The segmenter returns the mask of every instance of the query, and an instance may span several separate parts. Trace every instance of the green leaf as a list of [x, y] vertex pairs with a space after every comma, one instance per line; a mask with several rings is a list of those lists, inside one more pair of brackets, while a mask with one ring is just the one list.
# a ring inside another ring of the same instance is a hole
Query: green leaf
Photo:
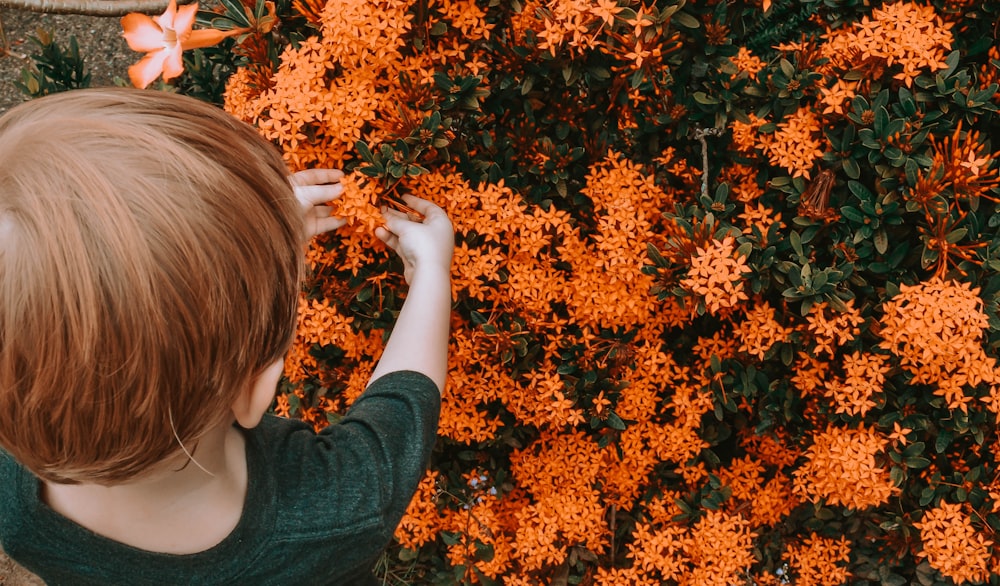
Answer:
[[918, 456], [924, 452], [925, 448], [924, 442], [915, 442], [906, 447], [901, 455], [905, 458], [913, 457]]
[[786, 78], [790, 79], [794, 76], [795, 70], [794, 66], [786, 59], [781, 59], [779, 62], [779, 66], [781, 71], [785, 76]]
[[857, 181], [848, 181], [848, 188], [851, 193], [863, 201], [872, 199], [872, 193], [861, 183]]
[[713, 105], [717, 104], [721, 101], [717, 98], [709, 96], [704, 92], [699, 91], [694, 93], [693, 96], [694, 100], [699, 103], [705, 105]]
[[874, 125], [873, 129], [877, 137], [884, 140], [884, 139], [888, 138], [886, 131], [889, 121], [889, 115], [887, 110], [883, 106], [879, 106], [875, 111]]
[[842, 160], [842, 167], [846, 175], [852, 179], [859, 179], [861, 172], [860, 167], [854, 159], [849, 157]]
[[440, 36], [446, 34], [448, 31], [448, 26], [446, 22], [442, 20], [438, 20], [430, 29], [430, 34], [436, 36]]
[[670, 20], [681, 27], [692, 30], [699, 28], [701, 23], [697, 18], [684, 12], [675, 12]]
[[373, 154], [370, 149], [366, 142], [359, 140], [355, 143], [355, 148], [361, 158], [366, 162], [370, 164], [374, 164], [375, 162]]
[[890, 479], [894, 486], [901, 487], [904, 483], [906, 479], [906, 475], [905, 471], [901, 467], [893, 466], [890, 470]]
[[616, 430], [623, 431], [627, 429], [625, 422], [615, 413], [611, 411], [608, 416], [606, 422], [609, 427]]
[[789, 234], [789, 242], [796, 254], [800, 257], [805, 257], [804, 252], [802, 247], [801, 236], [798, 232], [792, 230]]
[[915, 186], [919, 178], [919, 168], [917, 162], [912, 158], [907, 158], [904, 167], [907, 184], [910, 186]]
[[859, 210], [852, 206], [844, 206], [840, 208], [841, 214], [850, 221], [855, 223], [862, 224], [865, 218], [864, 214]]
[[955, 436], [954, 432], [949, 429], [940, 429], [935, 440], [935, 452], [939, 454], [943, 453], [951, 443]]
[[879, 254], [885, 254], [888, 249], [888, 238], [887, 234], [885, 230], [880, 228], [875, 232], [873, 241], [876, 249]]
[[938, 74], [946, 79], [952, 75], [958, 67], [960, 60], [960, 50], [953, 50], [948, 56], [945, 61], [946, 69], [942, 72]]
[[950, 232], [946, 237], [946, 241], [950, 244], [954, 244], [960, 241], [966, 236], [968, 232], [968, 228], [959, 228]]
[[931, 461], [929, 459], [922, 457], [912, 457], [904, 459], [906, 466], [912, 469], [920, 469], [925, 468], [930, 465]]

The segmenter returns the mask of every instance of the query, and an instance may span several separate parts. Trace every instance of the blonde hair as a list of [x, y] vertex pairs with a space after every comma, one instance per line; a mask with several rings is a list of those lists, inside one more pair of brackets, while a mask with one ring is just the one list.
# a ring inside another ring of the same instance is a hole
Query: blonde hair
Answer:
[[283, 355], [294, 333], [303, 222], [285, 167], [276, 150], [251, 128], [214, 107], [186, 97], [155, 91], [114, 88], [76, 91], [44, 97], [13, 108], [0, 122], [0, 446], [41, 478], [56, 482], [114, 484], [134, 479], [187, 446], [231, 416], [230, 406], [254, 376]]

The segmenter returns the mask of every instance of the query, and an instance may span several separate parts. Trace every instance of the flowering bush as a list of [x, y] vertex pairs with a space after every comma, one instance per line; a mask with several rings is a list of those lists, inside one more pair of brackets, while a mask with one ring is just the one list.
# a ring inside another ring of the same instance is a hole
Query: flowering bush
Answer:
[[225, 83], [224, 106], [280, 146], [291, 169], [335, 165], [350, 170], [337, 211], [351, 220], [340, 232], [312, 242], [298, 338], [289, 356], [276, 412], [325, 426], [363, 390], [405, 290], [393, 259], [372, 235], [381, 206], [400, 206], [404, 192], [426, 197], [447, 209], [457, 230], [450, 372], [435, 457], [381, 570], [387, 583], [682, 584], [1000, 583], [998, 438], [1000, 253], [997, 130], [998, 87], [997, 2], [738, 1], [542, 0], [302, 0], [245, 2], [200, 15], [202, 23], [250, 30], [227, 40], [221, 51], [197, 53], [180, 87], [201, 91], [205, 72], [239, 64]]

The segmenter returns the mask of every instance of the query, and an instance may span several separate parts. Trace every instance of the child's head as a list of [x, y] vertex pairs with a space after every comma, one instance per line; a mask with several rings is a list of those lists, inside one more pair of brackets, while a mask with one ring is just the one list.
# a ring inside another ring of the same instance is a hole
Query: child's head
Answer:
[[255, 131], [216, 108], [189, 98], [151, 90], [101, 89], [62, 93], [27, 102], [0, 118], [0, 446], [45, 480], [117, 484], [137, 477], [181, 450], [179, 442], [192, 447], [203, 433], [229, 420], [234, 399], [260, 371], [282, 356], [293, 336], [301, 255], [301, 214], [280, 156]]

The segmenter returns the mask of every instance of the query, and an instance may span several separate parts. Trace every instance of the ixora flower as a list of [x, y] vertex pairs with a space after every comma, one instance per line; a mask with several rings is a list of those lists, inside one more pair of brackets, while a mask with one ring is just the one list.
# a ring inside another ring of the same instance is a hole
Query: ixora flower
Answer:
[[187, 4], [178, 8], [175, 0], [171, 0], [163, 15], [152, 17], [139, 13], [130, 13], [121, 18], [121, 23], [124, 31], [123, 35], [132, 50], [147, 53], [140, 61], [129, 68], [128, 73], [134, 86], [144, 88], [162, 74], [165, 81], [178, 77], [183, 71], [182, 53], [186, 50], [211, 46], [217, 44], [227, 37], [242, 33], [246, 29], [236, 29], [225, 31], [214, 29], [192, 30], [198, 8], [198, 3]]

